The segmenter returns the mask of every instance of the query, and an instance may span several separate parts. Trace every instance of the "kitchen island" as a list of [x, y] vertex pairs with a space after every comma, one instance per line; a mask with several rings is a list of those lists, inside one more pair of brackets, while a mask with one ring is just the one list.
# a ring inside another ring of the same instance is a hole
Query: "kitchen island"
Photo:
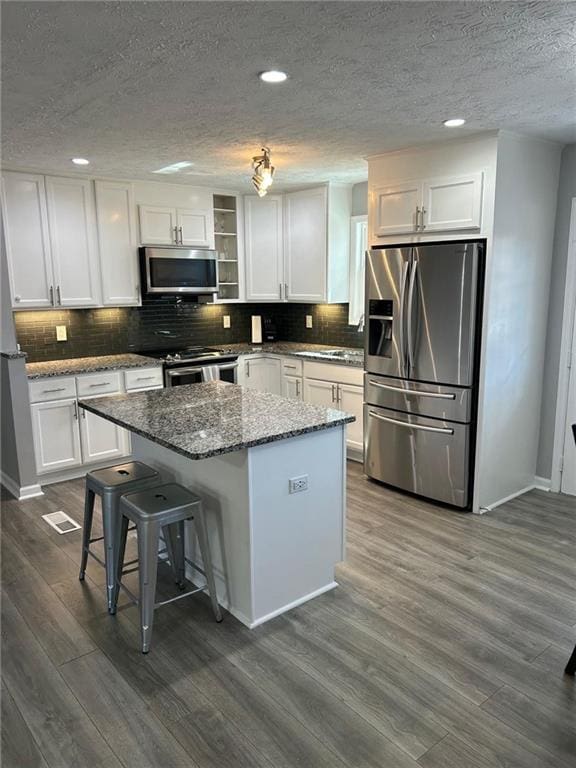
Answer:
[[[79, 406], [132, 432], [133, 457], [158, 469], [167, 480], [179, 482], [197, 492], [204, 500], [220, 603], [245, 625], [252, 628], [336, 586], [333, 567], [344, 557], [345, 481], [345, 427], [355, 417], [336, 410], [218, 382], [214, 382], [139, 393], [80, 401]], [[188, 558], [200, 564], [192, 535], [186, 542]], [[199, 577], [191, 568], [187, 576], [196, 583]]]

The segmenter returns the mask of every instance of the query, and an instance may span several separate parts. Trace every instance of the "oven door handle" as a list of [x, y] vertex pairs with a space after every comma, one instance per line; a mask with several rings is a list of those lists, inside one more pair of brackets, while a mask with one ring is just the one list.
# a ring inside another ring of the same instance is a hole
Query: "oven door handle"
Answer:
[[238, 368], [238, 362], [231, 362], [233, 363], [221, 364], [216, 364], [216, 367], [220, 370], [229, 370]]
[[170, 369], [166, 371], [167, 378], [171, 379], [175, 378], [192, 373], [197, 373], [202, 372], [202, 367], [194, 366], [196, 367], [190, 367]]

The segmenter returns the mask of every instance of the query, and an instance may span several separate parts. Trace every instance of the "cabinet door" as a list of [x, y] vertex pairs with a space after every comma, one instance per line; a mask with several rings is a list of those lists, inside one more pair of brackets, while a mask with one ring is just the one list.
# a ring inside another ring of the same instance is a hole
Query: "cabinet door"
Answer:
[[211, 225], [212, 219], [208, 211], [189, 210], [179, 208], [176, 212], [176, 225], [179, 231], [180, 244], [186, 246], [213, 247], [213, 233], [211, 230]]
[[56, 471], [80, 465], [82, 463], [78, 422], [78, 406], [75, 398], [61, 401], [37, 403], [31, 406], [34, 445], [37, 469], [38, 474], [52, 471]]
[[254, 196], [246, 197], [244, 202], [245, 222], [246, 295], [247, 301], [277, 301], [283, 298], [283, 259], [282, 196], [267, 196], [262, 199]]
[[483, 172], [465, 176], [453, 177], [444, 177], [427, 180], [424, 185], [423, 213], [424, 231], [445, 231], [465, 229], [480, 229], [481, 217]]
[[67, 307], [81, 307], [96, 306], [100, 304], [100, 282], [97, 244], [95, 210], [93, 196], [92, 182], [84, 179], [46, 177], [46, 183], [48, 216], [50, 231], [50, 239], [56, 291], [56, 305]]
[[176, 244], [176, 208], [167, 207], [140, 205], [139, 208], [140, 230], [140, 242], [144, 245], [172, 245]]
[[283, 374], [282, 377], [282, 394], [284, 397], [302, 400], [303, 398], [303, 381], [301, 377], [294, 376]]
[[135, 305], [139, 304], [139, 285], [135, 209], [131, 184], [105, 181], [95, 181], [97, 222], [102, 286], [102, 304], [112, 306]]
[[337, 407], [337, 386], [334, 382], [312, 379], [304, 379], [304, 401], [327, 407]]
[[284, 221], [284, 247], [285, 281], [287, 285], [287, 300], [301, 302], [322, 302], [326, 300], [327, 273], [327, 189], [321, 188], [285, 194]]
[[53, 305], [53, 282], [45, 192], [44, 176], [6, 172], [2, 178], [2, 202], [8, 267], [13, 307], [18, 308], [49, 307]]
[[420, 207], [422, 202], [422, 183], [418, 181], [409, 181], [401, 183], [378, 188], [373, 191], [371, 201], [373, 228], [373, 235], [382, 237], [390, 235], [416, 231], [416, 209]]
[[124, 429], [109, 421], [87, 411], [81, 408], [80, 428], [83, 463], [89, 463], [122, 457], [129, 454], [131, 449], [129, 435]]
[[347, 447], [363, 452], [363, 387], [354, 385], [340, 384], [338, 386], [339, 399], [338, 408], [343, 411], [353, 414], [356, 418], [356, 421], [346, 425], [347, 429]]
[[245, 367], [244, 386], [263, 392], [267, 392], [280, 395], [282, 391], [281, 380], [281, 360], [272, 358], [254, 358], [249, 360], [245, 361]]

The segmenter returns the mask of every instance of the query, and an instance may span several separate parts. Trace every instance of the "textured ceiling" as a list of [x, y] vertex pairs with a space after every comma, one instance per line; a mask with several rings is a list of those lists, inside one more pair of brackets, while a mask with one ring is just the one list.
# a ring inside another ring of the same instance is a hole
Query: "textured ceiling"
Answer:
[[[89, 157], [93, 175], [157, 179], [248, 189], [249, 159], [265, 143], [273, 149], [278, 189], [323, 180], [357, 181], [366, 177], [365, 156], [418, 143], [441, 140], [489, 129], [504, 128], [567, 142], [576, 141], [576, 2], [534, 2], [5, 2], [2, 6], [2, 141], [3, 163], [56, 172], [73, 172], [70, 157]], [[195, 175], [156, 176], [151, 170], [186, 159], [194, 163]], [[262, 85], [256, 73], [266, 68], [284, 68], [291, 76], [284, 85]], [[440, 123], [448, 116], [467, 117], [467, 127], [449, 132]]]

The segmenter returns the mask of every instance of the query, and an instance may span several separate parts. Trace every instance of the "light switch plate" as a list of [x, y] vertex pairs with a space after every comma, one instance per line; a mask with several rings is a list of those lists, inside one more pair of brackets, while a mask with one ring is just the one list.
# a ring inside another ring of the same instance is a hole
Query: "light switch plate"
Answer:
[[57, 325], [56, 328], [56, 337], [57, 341], [67, 341], [67, 329], [66, 325]]
[[306, 315], [306, 328], [308, 329], [312, 329], [313, 327], [313, 319], [312, 315]]
[[231, 326], [231, 320], [229, 315], [223, 315], [223, 327], [226, 328], [230, 328]]

